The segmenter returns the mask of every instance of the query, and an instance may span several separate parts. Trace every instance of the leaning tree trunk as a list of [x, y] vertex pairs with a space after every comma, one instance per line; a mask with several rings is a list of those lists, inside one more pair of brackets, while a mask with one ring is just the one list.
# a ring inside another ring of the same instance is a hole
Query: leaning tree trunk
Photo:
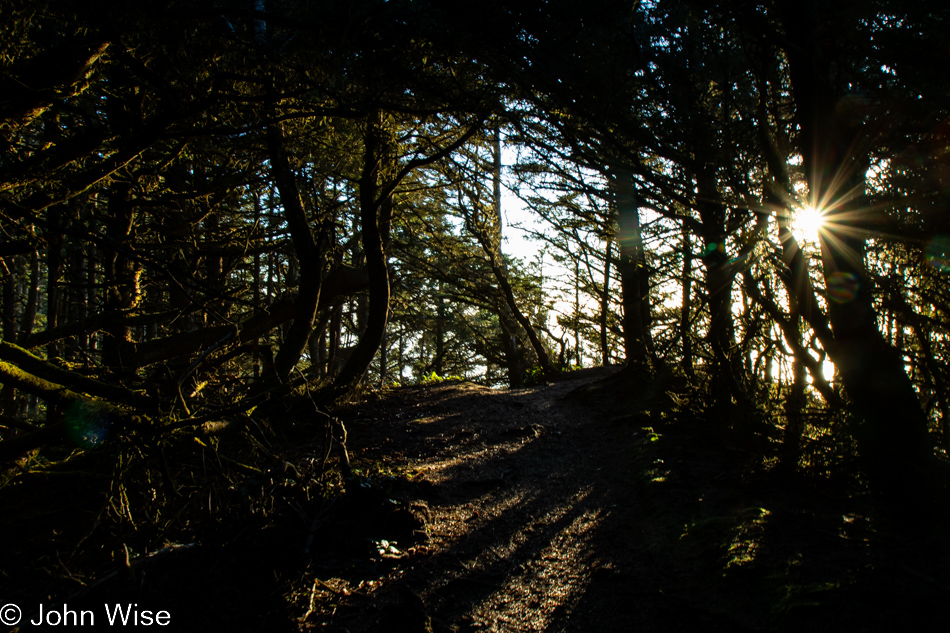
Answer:
[[365, 141], [364, 162], [359, 184], [360, 222], [361, 239], [369, 278], [369, 303], [365, 329], [356, 346], [334, 383], [335, 390], [339, 393], [347, 391], [360, 380], [370, 365], [382, 342], [389, 315], [390, 287], [388, 262], [381, 227], [388, 226], [393, 207], [392, 192], [386, 193], [381, 197], [380, 179], [386, 175], [381, 173], [384, 161], [392, 160], [386, 132], [380, 122], [373, 122], [368, 125]]
[[837, 61], [823, 47], [833, 32], [847, 25], [832, 25], [823, 17], [821, 2], [812, 0], [783, 3], [783, 20], [789, 43], [786, 49], [800, 132], [800, 147], [811, 199], [820, 203], [826, 214], [825, 227], [819, 235], [824, 279], [828, 293], [828, 314], [835, 341], [828, 353], [840, 373], [852, 407], [861, 422], [855, 434], [863, 467], [887, 517], [895, 527], [914, 527], [914, 518], [927, 514], [931, 503], [930, 456], [931, 448], [927, 432], [927, 420], [899, 352], [887, 343], [878, 326], [865, 258], [865, 227], [861, 220], [865, 206], [865, 175], [869, 159], [861, 139], [860, 122], [850, 122], [837, 114], [836, 105], [844, 94], [835, 77], [841, 76]]
[[273, 173], [285, 212], [300, 271], [298, 292], [295, 304], [294, 319], [275, 360], [274, 367], [277, 377], [285, 381], [296, 365], [305, 349], [313, 327], [320, 301], [327, 252], [326, 231], [321, 228], [319, 241], [314, 239], [298, 188], [285, 151], [281, 128], [275, 125], [268, 128], [267, 135]]
[[556, 371], [535, 328], [520, 309], [515, 298], [501, 246], [503, 226], [501, 168], [501, 139], [500, 128], [496, 121], [493, 131], [493, 143], [492, 147], [493, 159], [493, 204], [494, 215], [490, 224], [490, 233], [486, 250], [489, 257], [492, 271], [504, 296], [505, 302], [501, 307], [500, 319], [506, 340], [506, 359], [509, 365], [509, 383], [511, 387], [521, 386], [523, 379], [523, 352], [519, 338], [516, 334], [518, 329], [516, 323], [523, 328], [534, 350], [541, 368], [545, 375], [552, 375]]

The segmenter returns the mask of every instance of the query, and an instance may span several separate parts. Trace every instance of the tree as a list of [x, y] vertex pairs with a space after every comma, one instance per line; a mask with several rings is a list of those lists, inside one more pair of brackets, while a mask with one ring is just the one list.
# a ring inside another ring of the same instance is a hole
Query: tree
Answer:
[[840, 373], [850, 400], [863, 425], [857, 434], [864, 466], [894, 519], [904, 523], [930, 505], [929, 443], [926, 418], [897, 351], [882, 336], [872, 298], [873, 288], [867, 267], [866, 234], [868, 223], [865, 175], [869, 166], [869, 139], [860, 105], [852, 112], [845, 83], [837, 79], [833, 64], [845, 62], [844, 54], [823, 44], [822, 32], [860, 27], [862, 19], [843, 12], [830, 14], [814, 3], [792, 7], [788, 3], [781, 5], [783, 24], [790, 42], [786, 49], [799, 122], [799, 139], [811, 200], [826, 211], [826, 225], [820, 236], [823, 274], [828, 293], [828, 314], [835, 342], [828, 351]]

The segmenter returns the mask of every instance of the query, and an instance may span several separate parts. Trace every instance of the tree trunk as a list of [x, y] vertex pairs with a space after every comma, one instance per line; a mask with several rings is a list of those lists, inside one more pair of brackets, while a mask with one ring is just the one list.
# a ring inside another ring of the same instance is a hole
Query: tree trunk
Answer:
[[388, 373], [389, 358], [388, 339], [385, 328], [380, 344], [379, 353], [379, 378], [378, 385], [381, 389], [385, 386]]
[[320, 301], [327, 250], [326, 231], [321, 227], [319, 240], [314, 240], [309, 221], [292, 171], [284, 148], [282, 131], [277, 124], [268, 128], [267, 137], [272, 169], [286, 217], [299, 266], [300, 277], [293, 322], [275, 359], [275, 373], [280, 380], [286, 380], [302, 355], [312, 331]]
[[639, 203], [631, 173], [621, 167], [611, 169], [610, 182], [613, 189], [614, 204], [619, 230], [619, 250], [618, 269], [620, 273], [623, 311], [623, 326], [626, 360], [629, 367], [651, 371], [654, 353], [651, 332], [651, 316], [649, 292], [649, 273], [647, 268], [639, 214]]
[[574, 258], [574, 305], [572, 322], [574, 333], [574, 346], [575, 364], [578, 367], [582, 365], [580, 327], [581, 320], [580, 291], [580, 263], [578, 258]]
[[17, 286], [20, 257], [8, 257], [3, 263], [7, 270], [3, 278], [3, 309], [2, 314], [3, 322], [2, 327], [3, 339], [10, 342], [15, 342], [17, 338]]
[[682, 367], [685, 375], [692, 379], [695, 375], [693, 364], [691, 328], [692, 276], [692, 266], [691, 235], [688, 227], [684, 222], [682, 232], [683, 267], [682, 272], [682, 292], [680, 318], [680, 334], [682, 341]]
[[[48, 210], [47, 219], [50, 229], [47, 235], [47, 261], [46, 298], [47, 302], [46, 317], [46, 330], [54, 330], [59, 324], [59, 318], [61, 310], [61, 297], [62, 293], [60, 281], [63, 274], [64, 262], [63, 250], [65, 245], [61, 230], [63, 205], [54, 205]], [[57, 342], [52, 342], [47, 345], [47, 358], [52, 360], [60, 356], [62, 351]]]
[[132, 248], [134, 236], [134, 214], [131, 199], [131, 184], [125, 183], [121, 185], [114, 184], [108, 198], [109, 218], [107, 225], [107, 233], [113, 243], [119, 246], [107, 255], [104, 273], [104, 284], [106, 291], [105, 312], [109, 317], [107, 326], [104, 328], [106, 335], [103, 341], [103, 362], [115, 371], [124, 371], [122, 349], [132, 343], [131, 330], [124, 318], [137, 303], [140, 297], [139, 277], [142, 269], [124, 252]]
[[500, 286], [512, 315], [524, 330], [537, 356], [541, 368], [545, 375], [554, 375], [556, 371], [544, 346], [534, 327], [528, 318], [519, 308], [511, 286], [506, 275], [496, 262], [492, 262], [491, 268], [496, 279]]
[[600, 297], [599, 328], [599, 334], [602, 366], [606, 367], [611, 364], [608, 333], [608, 324], [610, 288], [610, 274], [613, 239], [609, 234], [608, 236], [605, 248], [604, 261], [604, 278], [602, 290]]
[[[218, 245], [221, 241], [220, 218], [217, 212], [211, 212], [205, 220], [203, 234], [205, 240], [213, 243], [212, 249], [219, 251], [206, 254], [203, 259], [204, 263], [206, 284], [215, 298], [210, 301], [206, 302], [203, 318], [205, 324], [223, 321], [227, 320], [226, 303], [219, 297], [224, 297], [227, 293], [224, 276], [224, 260]], [[205, 187], [205, 183], [200, 183]]]
[[31, 254], [30, 263], [29, 276], [26, 280], [26, 302], [21, 317], [18, 335], [20, 344], [23, 344], [30, 336], [34, 329], [38, 305], [40, 276], [39, 255], [35, 249]]
[[361, 238], [369, 280], [369, 302], [366, 330], [332, 386], [330, 397], [338, 397], [350, 389], [362, 378], [382, 342], [389, 315], [390, 286], [388, 262], [385, 247], [394, 207], [393, 194], [401, 179], [414, 169], [443, 158], [466, 142], [482, 126], [480, 121], [449, 144], [423, 158], [410, 161], [396, 174], [392, 132], [386, 129], [379, 114], [375, 121], [368, 121], [364, 142], [364, 161], [359, 183], [360, 225]]
[[[17, 332], [18, 328], [17, 315], [17, 291], [18, 281], [23, 269], [21, 257], [14, 257], [5, 258], [4, 264], [7, 268], [7, 273], [3, 280], [3, 340], [12, 343], [18, 341]], [[16, 400], [16, 390], [11, 384], [4, 384], [0, 392], [0, 413], [11, 416], [15, 416]]]
[[[95, 311], [90, 299], [91, 286], [90, 277], [90, 270], [94, 268], [93, 258], [87, 255], [92, 248], [92, 244], [85, 244], [73, 239], [69, 251], [69, 270], [71, 277], [70, 297], [68, 302], [69, 310], [68, 322], [73, 323], [85, 322]], [[89, 353], [90, 331], [84, 331], [76, 335], [70, 360], [80, 356], [84, 356]], [[76, 218], [82, 223], [86, 220], [83, 214], [77, 213]]]
[[490, 225], [489, 239], [491, 250], [489, 256], [493, 273], [502, 290], [504, 301], [499, 308], [499, 318], [509, 382], [509, 388], [518, 388], [524, 385], [525, 375], [525, 352], [520, 334], [520, 327], [525, 329], [538, 357], [540, 366], [546, 371], [552, 370], [548, 356], [529, 321], [520, 312], [509, 283], [509, 276], [502, 249], [504, 219], [502, 204], [502, 166], [500, 126], [496, 120], [492, 132], [492, 171], [493, 205], [494, 216]]
[[393, 201], [391, 192], [380, 198], [383, 163], [393, 160], [388, 145], [387, 133], [379, 121], [369, 122], [365, 140], [364, 162], [359, 184], [360, 220], [361, 239], [369, 278], [368, 312], [365, 331], [334, 383], [335, 390], [339, 393], [350, 389], [362, 378], [382, 342], [389, 314], [390, 287], [388, 262], [380, 227], [388, 224], [388, 217], [392, 212]]
[[866, 210], [864, 193], [868, 156], [862, 148], [860, 124], [852, 124], [837, 115], [836, 105], [843, 92], [835, 78], [840, 77], [839, 60], [831, 59], [823, 46], [833, 32], [847, 28], [847, 24], [832, 24], [825, 19], [821, 2], [810, 0], [783, 3], [783, 20], [790, 44], [786, 49], [800, 132], [800, 143], [811, 200], [819, 203], [826, 213], [825, 228], [819, 233], [823, 272], [829, 298], [828, 314], [836, 344], [828, 351], [841, 376], [852, 407], [862, 422], [855, 433], [862, 464], [881, 503], [882, 512], [895, 528], [914, 528], [914, 518], [928, 515], [932, 504], [931, 448], [927, 432], [927, 420], [899, 353], [886, 342], [878, 326], [865, 259], [866, 231], [861, 219]]
[[337, 305], [332, 308], [330, 320], [328, 337], [327, 366], [327, 375], [332, 378], [337, 375], [342, 366], [339, 357], [342, 333], [343, 313], [343, 305]]
[[712, 166], [703, 165], [696, 177], [697, 185], [697, 199], [696, 206], [700, 217], [703, 242], [703, 262], [705, 266], [705, 284], [710, 316], [707, 338], [713, 354], [714, 363], [711, 381], [712, 394], [716, 405], [730, 406], [732, 398], [740, 399], [730, 359], [734, 341], [732, 325], [732, 292], [734, 273], [728, 265], [729, 259], [726, 250], [726, 208], [721, 200]]
[[[253, 300], [255, 308], [260, 309], [262, 300], [261, 254], [259, 250], [255, 250], [253, 258], [252, 280], [253, 286]], [[260, 195], [257, 191], [253, 193], [254, 205], [254, 219], [255, 227], [259, 227], [261, 220], [261, 210]], [[252, 362], [252, 375], [255, 380], [260, 379], [262, 359], [260, 353], [254, 352]]]
[[446, 319], [445, 300], [442, 290], [442, 282], [439, 280], [436, 302], [436, 321], [434, 330], [435, 344], [435, 349], [434, 358], [432, 364], [433, 371], [440, 376], [444, 376], [445, 336], [445, 323]]

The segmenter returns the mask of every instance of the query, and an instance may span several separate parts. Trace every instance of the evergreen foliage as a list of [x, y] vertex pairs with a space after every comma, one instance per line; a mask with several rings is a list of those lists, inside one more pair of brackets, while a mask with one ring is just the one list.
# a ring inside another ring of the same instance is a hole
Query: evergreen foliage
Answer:
[[[63, 446], [89, 451], [113, 442], [121, 453], [164, 462], [164, 447], [189, 442], [222, 417], [281, 424], [281, 412], [316, 406], [321, 412], [362, 388], [456, 378], [517, 387], [574, 366], [621, 363], [643, 381], [674, 375], [693, 389], [712, 425], [751, 436], [761, 432], [782, 444], [782, 467], [791, 473], [820, 467], [819, 448], [830, 433], [842, 455], [854, 450], [886, 520], [897, 530], [930, 518], [950, 440], [950, 211], [949, 84], [938, 75], [950, 55], [950, 10], [940, 2], [636, 2], [456, 3], [451, 10], [431, 1], [307, 2], [295, 0], [141, 3], [4, 0], [0, 42], [0, 204], [2, 307], [0, 456], [40, 465], [63, 459]], [[528, 262], [505, 251], [507, 188], [537, 221], [538, 260]], [[795, 218], [806, 205], [820, 208], [826, 220], [817, 237], [798, 235]]]

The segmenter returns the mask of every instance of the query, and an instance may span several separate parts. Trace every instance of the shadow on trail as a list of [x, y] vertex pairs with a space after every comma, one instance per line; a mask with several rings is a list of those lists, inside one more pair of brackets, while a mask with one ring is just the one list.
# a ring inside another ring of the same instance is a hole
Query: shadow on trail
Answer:
[[390, 459], [385, 446], [398, 446], [418, 475], [398, 493], [426, 500], [433, 515], [431, 554], [418, 557], [396, 582], [384, 585], [352, 614], [339, 614], [333, 624], [352, 632], [394, 622], [422, 603], [435, 631], [677, 631], [742, 630], [733, 622], [712, 615], [691, 613], [662, 592], [655, 570], [659, 562], [644, 546], [642, 515], [632, 483], [638, 468], [634, 462], [634, 438], [630, 427], [591, 419], [588, 406], [561, 399], [576, 381], [501, 394], [469, 385], [443, 385], [430, 389], [408, 419], [398, 419], [396, 408], [406, 404], [399, 395], [382, 404], [353, 426], [352, 436], [368, 447], [370, 437], [382, 437], [382, 452], [367, 448], [362, 459]]
[[[432, 513], [430, 546], [334, 621], [339, 630], [456, 631], [641, 631], [650, 632], [891, 630], [914, 611], [935, 625], [947, 623], [946, 591], [930, 578], [914, 580], [910, 572], [883, 561], [868, 544], [874, 536], [859, 495], [829, 482], [786, 481], [771, 477], [763, 466], [774, 425], [763, 425], [763, 439], [749, 448], [701, 420], [671, 419], [656, 406], [652, 415], [611, 405], [631, 399], [618, 392], [605, 397], [563, 398], [572, 388], [591, 382], [589, 378], [505, 393], [463, 384], [413, 388], [363, 413], [367, 418], [354, 425], [354, 436], [367, 449], [362, 458], [408, 467], [414, 475], [397, 493], [426, 501]], [[398, 417], [409, 402], [412, 415]]]
[[[73, 609], [119, 601], [172, 612], [175, 630], [382, 632], [544, 631], [549, 632], [872, 631], [893, 630], [911, 614], [927, 620], [929, 631], [950, 626], [948, 581], [922, 575], [898, 555], [884, 562], [870, 543], [875, 534], [854, 491], [824, 482], [791, 485], [763, 475], [761, 448], [746, 449], [699, 419], [690, 420], [658, 405], [649, 414], [616, 383], [593, 382], [600, 374], [585, 373], [566, 381], [504, 393], [462, 382], [400, 389], [341, 413], [350, 434], [350, 449], [361, 478], [347, 483], [344, 496], [325, 495], [318, 443], [287, 443], [293, 450], [282, 453], [302, 471], [275, 478], [234, 477], [189, 498], [196, 518], [206, 512], [217, 520], [195, 523], [194, 545], [134, 570], [122, 565], [122, 548], [98, 577], [113, 579], [81, 599], [61, 590]], [[56, 558], [37, 559], [35, 567], [58, 565], [68, 572], [55, 546]], [[29, 587], [7, 591], [8, 600], [36, 593]], [[565, 397], [581, 384], [590, 386], [584, 397]], [[230, 511], [211, 515], [213, 502]]]

